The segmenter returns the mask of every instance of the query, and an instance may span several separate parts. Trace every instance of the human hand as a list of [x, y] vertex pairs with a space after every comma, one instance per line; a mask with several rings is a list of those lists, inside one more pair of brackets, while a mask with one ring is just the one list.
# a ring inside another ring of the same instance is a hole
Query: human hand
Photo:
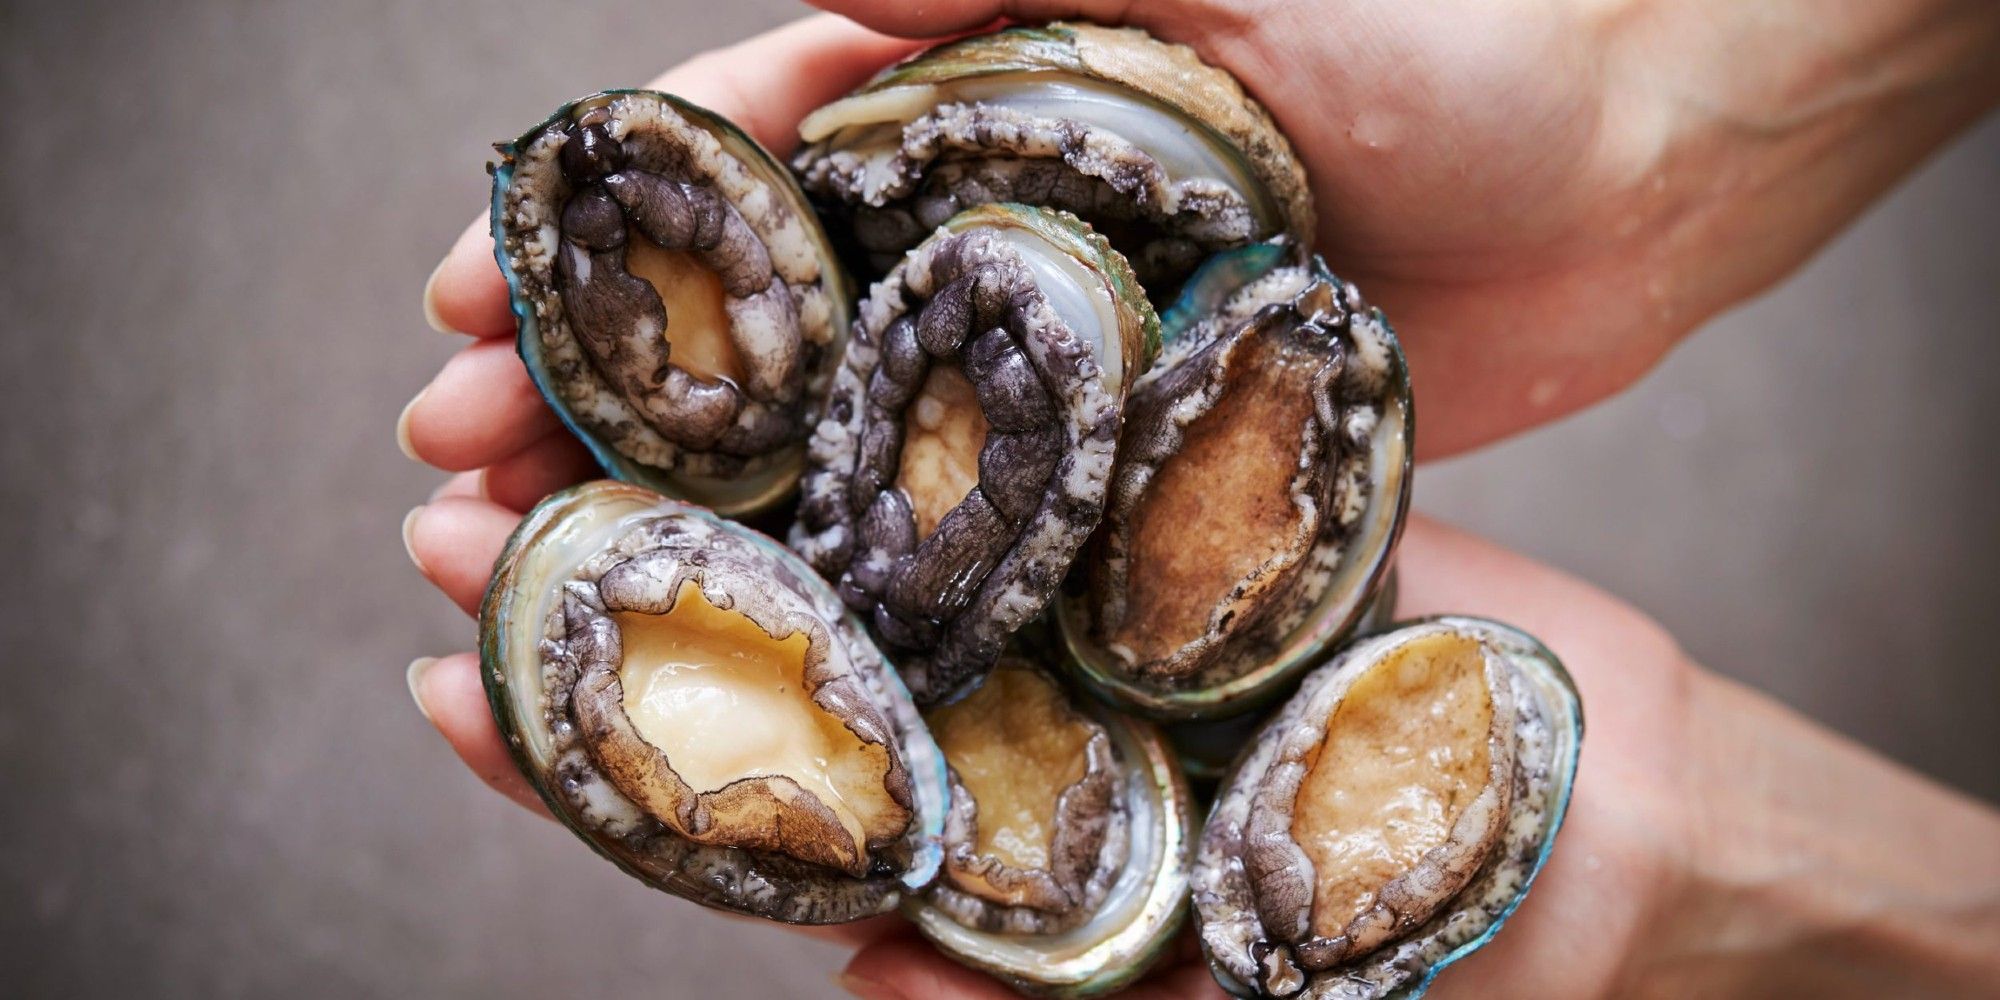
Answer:
[[1912, 166], [2000, 99], [2000, 6], [1971, 0], [1904, 0], [1832, 5], [1804, 0], [1554, 0], [1499, 5], [1485, 0], [1152, 0], [952, 0], [916, 5], [870, 0], [815, 0], [879, 31], [919, 36], [979, 28], [998, 17], [1035, 21], [1064, 18], [1139, 26], [1231, 72], [1270, 110], [1306, 165], [1319, 213], [1318, 250], [1397, 324], [1422, 400], [1421, 456], [1435, 459], [1550, 421], [1610, 395], [1639, 378], [1691, 329], [1789, 273]]
[[[1233, 72], [1270, 108], [1306, 163], [1320, 210], [1319, 250], [1394, 318], [1424, 397], [1423, 456], [1447, 455], [1564, 415], [1629, 385], [1697, 324], [1784, 276], [1910, 167], [2000, 97], [2000, 6], [1959, 0], [1900, 0], [1848, 10], [1799, 0], [1768, 4], [1553, 0], [1522, 6], [1459, 0], [1414, 5], [1387, 0], [1346, 0], [1335, 9], [1302, 0], [1231, 4], [1173, 0], [1144, 4], [1082, 0], [951, 0], [917, 9], [875, 0], [825, 0], [821, 4], [881, 30], [919, 36], [980, 27], [1002, 16], [1028, 20], [1068, 17], [1139, 25]], [[796, 143], [796, 120], [918, 45], [822, 16], [698, 57], [654, 83], [722, 112], [782, 156]], [[485, 341], [453, 359], [398, 426], [406, 451], [450, 470], [490, 467], [486, 487], [512, 499], [542, 471], [587, 469], [502, 343]], [[474, 223], [438, 268], [424, 296], [433, 325], [491, 339], [514, 328], [484, 222]]]
[[[1588, 710], [1588, 732], [1575, 795], [1560, 846], [1527, 902], [1494, 943], [1438, 980], [1438, 997], [1478, 982], [1481, 996], [1610, 996], [1625, 961], [1640, 944], [1645, 924], [1677, 877], [1686, 842], [1682, 706], [1690, 670], [1669, 637], [1636, 611], [1573, 579], [1426, 519], [1415, 518], [1402, 543], [1400, 617], [1452, 612], [1485, 614], [1518, 625], [1543, 639], [1570, 667]], [[411, 679], [418, 703], [465, 762], [492, 786], [538, 813], [543, 807], [515, 768], [486, 708], [476, 655], [466, 651], [427, 663]], [[877, 922], [862, 927], [828, 929], [838, 940], [862, 946], [847, 968], [849, 987], [868, 997], [986, 998], [1013, 995], [1004, 986], [945, 958], [906, 928]], [[450, 536], [419, 535], [413, 554], [461, 607], [476, 608], [488, 573], [519, 513], [464, 492], [464, 479], [431, 504], [453, 528]], [[1127, 995], [1139, 998], [1220, 997], [1191, 939]]]
[[[476, 223], [440, 267], [427, 292], [426, 308], [437, 324], [477, 336], [408, 409], [399, 432], [407, 448], [431, 463], [462, 472], [405, 522], [405, 539], [420, 570], [468, 614], [475, 613], [494, 561], [521, 514], [547, 493], [591, 474], [591, 463], [543, 405], [512, 352], [513, 321], [483, 226]], [[1615, 616], [1559, 592], [1537, 615], [1507, 599], [1534, 592], [1531, 577], [1556, 575], [1421, 520], [1405, 534], [1403, 615], [1449, 610], [1491, 614], [1535, 631], [1572, 658], [1571, 644], [1651, 649], [1656, 661], [1623, 681], [1611, 670], [1581, 684], [1594, 721], [1625, 714], [1597, 702], [1659, 703], [1642, 688], [1668, 688], [1678, 662], [1671, 645], [1628, 609]], [[746, 42], [734, 52], [701, 57], [657, 82], [736, 120], [780, 154], [790, 145], [793, 121], [914, 45], [819, 17]], [[1599, 928], [1630, 927], [1660, 881], [1674, 826], [1629, 811], [1667, 811], [1671, 798], [1661, 795], [1592, 795], [1593, 804], [1576, 806], [1564, 849], [1595, 856], [1598, 872], [1567, 890], [1542, 888], [1540, 896], [1584, 895], [1598, 900], [1589, 906], [1550, 905], [1553, 915], [1536, 919], [1529, 908], [1516, 918], [1521, 926], [1550, 925], [1540, 936], [1562, 933], [1574, 920]], [[469, 767], [500, 792], [534, 812], [545, 810], [513, 764], [487, 709], [475, 653], [465, 652], [418, 662], [410, 680], [417, 702]], [[950, 962], [904, 928], [875, 924], [824, 931], [863, 946], [849, 967], [852, 984], [880, 995], [971, 997], [1008, 994], [998, 983]], [[1165, 967], [1134, 988], [1135, 997], [1219, 995], [1190, 938]], [[1531, 987], [1554, 982], [1601, 987], [1615, 971], [1614, 949], [1599, 949], [1597, 964], [1570, 962], [1543, 978], [1503, 964], [1499, 973]], [[789, 67], [807, 78], [794, 88], [752, 86], [727, 67]], [[1647, 768], [1645, 764], [1601, 765], [1594, 735], [1580, 799], [1597, 783]], [[1631, 707], [1641, 721], [1623, 727], [1639, 746], [1658, 742], [1664, 724]], [[1528, 963], [1532, 944], [1496, 945], [1476, 961]], [[1473, 561], [1482, 553], [1502, 563], [1492, 573], [1461, 575], [1440, 568]], [[741, 93], [785, 92], [788, 106], [750, 106]], [[1484, 584], [1472, 594], [1453, 589], [1468, 579]], [[1606, 682], [1626, 689], [1624, 696], [1598, 692]], [[1606, 805], [1622, 811], [1614, 817], [1589, 815]], [[1556, 872], [1576, 865], [1559, 863], [1543, 877], [1557, 883]], [[1536, 937], [1516, 929], [1506, 939]]]
[[[1670, 636], [1636, 610], [1574, 578], [1416, 515], [1399, 549], [1399, 619], [1448, 612], [1486, 615], [1518, 626], [1542, 639], [1567, 665], [1586, 705], [1587, 731], [1567, 825], [1534, 891], [1493, 943], [1439, 977], [1432, 996], [1531, 997], [1806, 995], [1824, 996], [1975, 995], [2000, 969], [2000, 815], [1911, 774], [1688, 662]], [[861, 996], [978, 1000], [1012, 995], [1002, 984], [952, 962], [891, 917], [808, 932], [859, 948], [842, 981]], [[534, 812], [544, 808], [513, 765], [487, 707], [476, 654], [464, 652], [412, 665], [411, 686], [421, 708], [465, 762], [490, 785]], [[476, 495], [469, 477], [457, 477], [430, 506], [436, 526], [412, 536], [412, 555], [448, 596], [471, 613], [519, 512]], [[1164, 963], [1124, 994], [1142, 1000], [1220, 996], [1189, 934]]]
[[[1605, 85], [1610, 49], [1592, 54], [1587, 35], [1609, 31], [1562, 3], [1478, 27], [1502, 15], [1465, 11], [1458, 17], [1353, 4], [1354, 20], [1302, 17], [1303, 5], [1269, 4], [1254, 19], [1169, 2], [1134, 8], [1133, 23], [1195, 46], [1263, 97], [1301, 148], [1322, 207], [1321, 250], [1397, 318], [1425, 397], [1426, 453], [1453, 451], [1569, 411], [1634, 379], [1690, 325], [1753, 288], [1722, 294], [1673, 257], [1693, 238], [1688, 197], [1625, 160], [1658, 123], [1635, 92]], [[1679, 712], [1692, 671], [1665, 637], [1632, 610], [1548, 570], [1417, 520], [1405, 539], [1405, 615], [1447, 610], [1500, 617], [1538, 634], [1571, 664], [1590, 707], [1591, 734], [1570, 827], [1537, 892], [1497, 942], [1438, 983], [1444, 997], [1462, 982], [1547, 995], [1605, 995], [1635, 972], [1642, 929], [1686, 877], [1688, 843]], [[411, 454], [462, 474], [404, 525], [419, 568], [471, 612], [508, 530], [540, 496], [590, 474], [591, 464], [538, 398], [513, 353], [507, 297], [482, 223], [473, 226], [439, 268], [425, 295], [434, 324], [478, 337], [407, 410], [398, 434]], [[797, 119], [916, 45], [818, 17], [691, 62], [654, 83], [721, 112], [783, 155]], [[471, 653], [437, 659], [411, 675], [418, 702], [468, 764], [502, 792], [539, 811], [492, 727]], [[910, 996], [998, 996], [1000, 987], [880, 924], [834, 931], [865, 946], [849, 968], [857, 979]], [[940, 21], [904, 24], [900, 10], [852, 12], [885, 29], [933, 31], [985, 23], [1000, 5], [974, 2], [931, 8]], [[1139, 987], [1138, 996], [1216, 995], [1190, 948]], [[1755, 247], [1766, 282], [1790, 267], [1827, 231], [1825, 221]], [[1090, 3], [1007, 9], [1021, 18], [1091, 15]], [[1309, 81], [1319, 104], [1272, 92], [1271, 80]], [[1356, 90], [1389, 103], [1342, 108]], [[1707, 177], [1697, 159], [1674, 177]], [[1788, 256], [1769, 245], [1804, 243]], [[1391, 94], [1372, 81], [1398, 80]]]

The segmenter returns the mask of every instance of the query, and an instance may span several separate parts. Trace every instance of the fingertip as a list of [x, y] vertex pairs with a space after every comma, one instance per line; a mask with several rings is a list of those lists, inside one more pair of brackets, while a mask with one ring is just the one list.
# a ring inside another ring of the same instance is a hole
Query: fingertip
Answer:
[[552, 818], [546, 807], [514, 763], [490, 711], [479, 674], [480, 662], [475, 654], [464, 652], [437, 658], [421, 658], [412, 664], [408, 682], [420, 711], [435, 726], [462, 761], [494, 789], [528, 810]]
[[405, 521], [405, 542], [413, 561], [443, 593], [469, 615], [476, 615], [493, 567], [520, 516], [489, 501], [470, 497], [446, 497], [412, 511]]
[[807, 113], [842, 96], [877, 71], [919, 47], [922, 43], [872, 30], [843, 17], [823, 13], [795, 21], [726, 47], [705, 51], [657, 78], [648, 85], [674, 94], [729, 119], [777, 157], [784, 158], [798, 144], [797, 124]]
[[405, 457], [412, 461], [421, 463], [423, 461], [417, 450], [411, 434], [411, 425], [413, 413], [418, 407], [423, 395], [421, 391], [412, 398], [400, 412], [395, 425], [395, 438], [399, 449]]
[[419, 555], [415, 539], [417, 528], [426, 507], [420, 505], [408, 511], [402, 521], [400, 527], [401, 540], [407, 555], [419, 572], [428, 577], [429, 573]]
[[419, 711], [427, 721], [435, 722], [425, 702], [424, 676], [431, 666], [438, 661], [439, 657], [418, 657], [412, 661], [406, 669], [406, 684]]
[[507, 287], [494, 257], [492, 236], [484, 219], [478, 219], [463, 232], [430, 275], [424, 289], [422, 306], [427, 323], [434, 329], [485, 338], [511, 335], [515, 328]]
[[449, 252], [446, 257], [440, 259], [426, 280], [422, 295], [422, 309], [427, 325], [438, 333], [452, 333], [456, 332], [438, 311], [436, 300], [436, 288], [440, 275], [449, 259]]
[[875, 31], [906, 38], [934, 37], [985, 25], [1003, 16], [1006, 5], [1002, 0], [947, 0], [919, 5], [880, 2], [876, 0], [810, 0], [813, 6], [850, 20]]
[[889, 985], [877, 982], [848, 971], [843, 971], [835, 975], [835, 984], [846, 993], [861, 1000], [905, 1000], [902, 994]]
[[398, 425], [398, 443], [421, 461], [451, 472], [479, 469], [524, 449], [561, 425], [511, 345], [494, 339], [469, 345], [447, 360], [437, 375], [408, 406]]
[[900, 998], [938, 998], [942, 1000], [1001, 1000], [1015, 996], [1012, 990], [992, 978], [950, 960], [916, 934], [908, 931], [890, 934], [858, 950], [840, 974], [840, 984], [854, 993], [853, 983], [875, 991], [855, 994], [873, 1000], [896, 1000]]

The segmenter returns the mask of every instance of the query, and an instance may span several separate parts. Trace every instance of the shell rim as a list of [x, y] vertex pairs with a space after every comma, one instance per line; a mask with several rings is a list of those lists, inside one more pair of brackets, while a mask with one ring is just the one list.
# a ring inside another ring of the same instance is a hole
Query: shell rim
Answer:
[[[1085, 62], [1079, 48], [1079, 29], [1091, 32], [1133, 31], [1156, 45], [1194, 50], [1190, 44], [1171, 42], [1134, 25], [1106, 26], [1069, 18], [1036, 24], [1017, 24], [937, 42], [883, 67], [860, 85], [829, 104], [899, 86], [936, 84], [940, 71], [933, 61], [962, 54], [958, 50], [969, 47], [984, 55], [989, 49], [1018, 39], [1018, 46], [967, 68], [956, 68], [954, 76], [970, 78], [1010, 73], [1067, 73], [1115, 85], [1170, 109], [1245, 166], [1262, 190], [1252, 193], [1267, 203], [1278, 226], [1276, 235], [1287, 235], [1303, 243], [1310, 242], [1318, 219], [1308, 190], [1287, 192], [1283, 171], [1261, 161], [1251, 150], [1171, 94], [1151, 92], [1124, 79], [1100, 73]], [[1299, 184], [1306, 184], [1303, 161], [1266, 106], [1231, 73], [1195, 52], [1195, 60], [1206, 69], [1226, 75], [1263, 115], [1267, 142], [1273, 138], [1283, 154], [1279, 162], [1291, 164]], [[831, 135], [808, 141], [802, 153], [828, 146]]]
[[[1103, 275], [1112, 290], [1120, 321], [1117, 331], [1124, 369], [1120, 379], [1120, 396], [1129, 395], [1130, 385], [1154, 363], [1164, 347], [1161, 317], [1146, 296], [1128, 260], [1112, 246], [1107, 238], [1081, 217], [1065, 210], [1019, 202], [993, 202], [970, 207], [957, 213], [938, 227], [938, 231], [961, 234], [984, 228], [1010, 228], [1026, 231]], [[1133, 331], [1128, 324], [1136, 313], [1138, 329]], [[936, 236], [935, 231], [918, 245]]]

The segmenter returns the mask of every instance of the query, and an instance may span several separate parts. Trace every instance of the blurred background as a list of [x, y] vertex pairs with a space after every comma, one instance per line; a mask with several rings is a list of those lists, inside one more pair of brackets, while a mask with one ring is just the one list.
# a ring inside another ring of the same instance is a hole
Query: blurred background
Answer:
[[[585, 91], [641, 82], [685, 56], [797, 16], [794, 4], [743, 0], [677, 13], [663, 2], [346, 4], [210, 2], [174, 5], [12, 4], [0, 16], [0, 101], [11, 124], [0, 147], [0, 313], [6, 316], [0, 402], [0, 655], [9, 685], [0, 705], [0, 981], [22, 994], [77, 996], [829, 996], [841, 952], [648, 891], [474, 781], [411, 706], [403, 671], [412, 657], [470, 647], [473, 627], [411, 570], [397, 524], [442, 478], [403, 459], [391, 439], [397, 411], [462, 341], [424, 326], [418, 294], [433, 263], [485, 201], [488, 147]], [[1991, 119], [1932, 162], [1793, 279], [1695, 337], [1630, 394], [1538, 434], [1423, 471], [1418, 507], [1592, 579], [1657, 616], [1704, 662], [1933, 777], [1990, 800], [2000, 795], [2000, 669], [1990, 641], [2000, 590], [2000, 119]]]

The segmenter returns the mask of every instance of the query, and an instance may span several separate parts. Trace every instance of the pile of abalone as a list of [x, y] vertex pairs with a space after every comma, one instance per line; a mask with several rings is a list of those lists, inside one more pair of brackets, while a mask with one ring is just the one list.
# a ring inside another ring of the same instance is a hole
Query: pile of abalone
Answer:
[[[483, 670], [493, 711], [519, 765], [557, 816], [603, 856], [649, 884], [709, 906], [796, 923], [832, 923], [900, 910], [945, 952], [1029, 992], [1079, 997], [1113, 991], [1145, 972], [1190, 913], [1217, 980], [1239, 996], [1407, 997], [1496, 931], [1548, 856], [1568, 798], [1582, 726], [1575, 690], [1548, 650], [1508, 626], [1468, 617], [1390, 624], [1392, 558], [1409, 499], [1413, 422], [1409, 377], [1389, 323], [1310, 251], [1315, 218], [1303, 170], [1269, 116], [1228, 74], [1135, 30], [1056, 24], [961, 39], [900, 62], [800, 124], [805, 146], [787, 166], [716, 115], [664, 93], [612, 90], [571, 103], [509, 145], [494, 168], [493, 227], [528, 369], [551, 405], [611, 476], [549, 497], [521, 525], [501, 558], [481, 612]], [[1214, 785], [1205, 824], [1187, 775]]]

